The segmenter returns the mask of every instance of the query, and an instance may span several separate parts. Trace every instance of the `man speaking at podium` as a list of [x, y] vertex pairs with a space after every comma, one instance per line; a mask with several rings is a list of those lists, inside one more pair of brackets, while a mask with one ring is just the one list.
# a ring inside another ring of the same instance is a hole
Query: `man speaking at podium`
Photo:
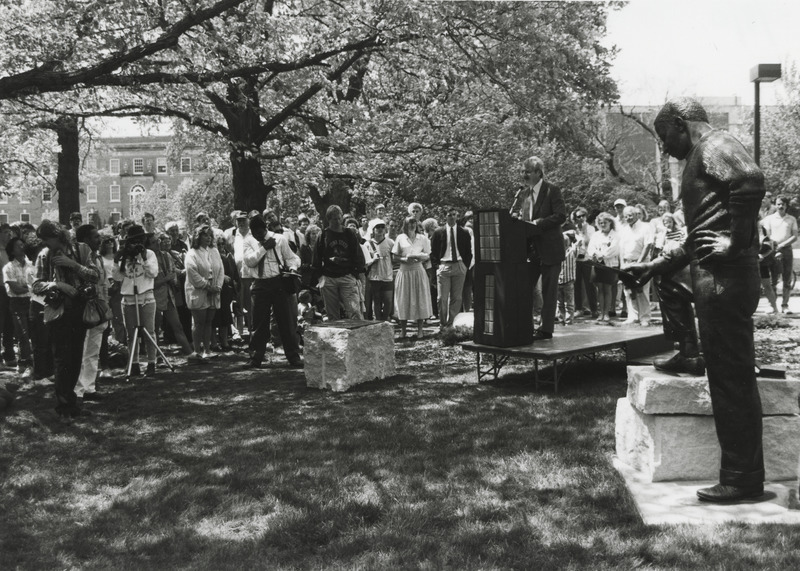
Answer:
[[561, 263], [565, 258], [565, 250], [561, 227], [566, 219], [565, 204], [560, 190], [544, 180], [543, 163], [540, 158], [533, 156], [523, 161], [523, 185], [517, 194], [511, 208], [512, 215], [528, 224], [528, 258], [531, 269], [531, 283], [535, 285], [541, 275], [542, 281], [542, 294], [543, 302], [540, 328], [534, 332], [534, 340], [551, 339], [553, 335], [557, 303], [558, 281]]

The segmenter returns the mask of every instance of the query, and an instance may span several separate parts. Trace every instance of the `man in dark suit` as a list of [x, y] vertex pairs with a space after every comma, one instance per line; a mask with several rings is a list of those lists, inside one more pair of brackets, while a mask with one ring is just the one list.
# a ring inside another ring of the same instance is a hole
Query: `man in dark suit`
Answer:
[[446, 224], [434, 231], [431, 242], [431, 262], [436, 271], [438, 291], [438, 300], [440, 323], [440, 329], [451, 326], [462, 305], [462, 293], [467, 270], [471, 264], [472, 256], [471, 238], [468, 231], [457, 225], [457, 210], [449, 207], [446, 214]]
[[540, 328], [534, 332], [534, 340], [551, 339], [553, 335], [557, 304], [558, 280], [562, 261], [565, 259], [565, 249], [561, 226], [566, 220], [566, 210], [564, 201], [560, 190], [543, 179], [543, 162], [539, 157], [531, 156], [523, 162], [523, 186], [517, 194], [512, 211], [518, 218], [529, 224], [528, 255], [532, 276], [532, 284], [536, 284], [541, 276], [543, 302]]

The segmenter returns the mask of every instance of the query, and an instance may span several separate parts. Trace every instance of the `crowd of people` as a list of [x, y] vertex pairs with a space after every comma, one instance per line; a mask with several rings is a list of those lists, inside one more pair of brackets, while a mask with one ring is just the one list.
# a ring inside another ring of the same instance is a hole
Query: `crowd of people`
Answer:
[[[69, 229], [45, 219], [37, 229], [30, 224], [0, 225], [0, 253], [5, 287], [0, 297], [0, 331], [4, 364], [16, 367], [22, 379], [54, 379], [58, 414], [67, 417], [81, 414], [80, 402], [100, 399], [96, 379], [110, 376], [109, 349], [112, 344], [128, 348], [130, 377], [157, 375], [161, 346], [176, 345], [188, 365], [202, 365], [226, 351], [246, 350], [245, 368], [259, 368], [269, 352], [283, 353], [289, 367], [302, 367], [303, 331], [310, 325], [330, 319], [360, 319], [398, 322], [400, 339], [407, 337], [409, 321], [420, 338], [426, 322], [433, 321], [443, 330], [454, 325], [457, 314], [472, 308], [472, 276], [475, 260], [472, 212], [446, 208], [442, 219], [423, 218], [424, 206], [411, 202], [396, 233], [381, 203], [359, 219], [344, 214], [339, 206], [330, 206], [320, 221], [303, 214], [282, 221], [275, 211], [232, 212], [229, 228], [223, 230], [204, 212], [198, 213], [188, 230], [182, 223], [157, 221], [148, 213], [140, 221], [124, 220], [110, 231], [82, 223], [79, 212], [71, 217]], [[617, 273], [679, 246], [687, 236], [681, 211], [672, 212], [670, 203], [662, 199], [653, 218], [643, 204], [629, 205], [622, 197], [613, 202], [613, 212], [590, 213], [582, 206], [562, 215], [563, 201], [558, 190], [544, 182], [542, 164], [525, 162], [529, 192], [520, 197], [518, 216], [536, 226], [537, 239], [530, 245], [532, 266], [538, 269], [534, 305], [536, 338], [551, 338], [555, 323], [567, 326], [587, 316], [602, 324], [648, 325], [657, 299], [652, 283], [636, 290], [622, 286]], [[772, 311], [788, 313], [792, 273], [792, 246], [799, 232], [787, 197], [779, 196], [774, 205], [768, 192], [761, 210], [762, 251], [760, 257], [763, 289]], [[777, 306], [777, 283], [783, 281], [781, 310]]]

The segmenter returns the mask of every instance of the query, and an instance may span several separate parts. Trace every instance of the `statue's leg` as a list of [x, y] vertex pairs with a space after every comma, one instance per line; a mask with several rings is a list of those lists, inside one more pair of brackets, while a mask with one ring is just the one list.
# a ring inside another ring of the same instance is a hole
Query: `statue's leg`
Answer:
[[752, 316], [758, 306], [760, 279], [756, 262], [754, 257], [750, 263], [731, 265], [716, 264], [708, 267], [692, 264], [693, 288], [702, 344], [707, 370], [712, 405], [717, 433], [722, 453], [720, 477], [720, 484], [742, 487], [761, 486], [764, 478], [761, 402], [756, 383]]
[[689, 265], [674, 272], [664, 275], [658, 284], [658, 292], [665, 336], [669, 339], [679, 343], [681, 348], [681, 354], [685, 357], [696, 357], [699, 353], [698, 338], [695, 323], [695, 317], [692, 305], [694, 300]]

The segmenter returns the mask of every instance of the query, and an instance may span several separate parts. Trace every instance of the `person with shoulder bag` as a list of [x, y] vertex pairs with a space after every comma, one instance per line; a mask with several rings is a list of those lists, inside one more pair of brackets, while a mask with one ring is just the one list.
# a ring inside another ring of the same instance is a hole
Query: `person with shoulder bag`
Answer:
[[43, 220], [37, 231], [37, 235], [44, 243], [46, 247], [37, 259], [35, 278], [33, 284], [33, 293], [44, 297], [48, 306], [61, 308], [53, 312], [58, 316], [48, 322], [50, 338], [53, 345], [55, 372], [56, 413], [63, 419], [79, 416], [82, 412], [78, 404], [75, 388], [80, 374], [86, 330], [83, 321], [85, 302], [79, 294], [79, 288], [85, 284], [97, 284], [100, 280], [100, 272], [91, 262], [90, 248], [84, 244], [72, 245], [68, 232], [53, 221]]

